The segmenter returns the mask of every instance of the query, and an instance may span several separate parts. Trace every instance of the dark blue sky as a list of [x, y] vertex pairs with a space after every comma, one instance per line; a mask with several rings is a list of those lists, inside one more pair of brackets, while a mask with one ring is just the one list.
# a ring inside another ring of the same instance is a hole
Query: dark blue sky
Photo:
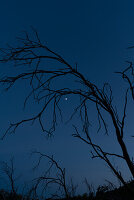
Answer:
[[[19, 35], [21, 31], [25, 30], [30, 31], [31, 25], [37, 29], [42, 40], [46, 42], [48, 46], [60, 53], [66, 60], [74, 66], [77, 61], [79, 70], [88, 78], [101, 87], [104, 81], [110, 81], [116, 96], [115, 101], [120, 106], [121, 97], [123, 90], [122, 83], [113, 72], [122, 70], [127, 66], [124, 61], [132, 58], [132, 52], [125, 49], [130, 45], [134, 45], [134, 2], [131, 0], [123, 1], [125, 0], [82, 0], [70, 0], [66, 1], [60, 0], [25, 0], [21, 1], [13, 0], [6, 0], [0, 3], [0, 47], [4, 47], [7, 42], [13, 45], [15, 41], [15, 37]], [[56, 130], [54, 138], [47, 141], [37, 124], [32, 127], [28, 125], [19, 128], [15, 135], [7, 137], [4, 141], [0, 142], [0, 152], [1, 160], [8, 160], [10, 155], [14, 155], [16, 162], [16, 166], [24, 175], [27, 169], [28, 173], [32, 166], [32, 162], [27, 155], [32, 149], [36, 149], [46, 153], [55, 155], [62, 165], [67, 168], [68, 176], [72, 176], [78, 183], [82, 183], [85, 176], [91, 182], [97, 185], [103, 183], [105, 179], [114, 181], [115, 179], [110, 172], [100, 160], [90, 160], [89, 149], [79, 141], [71, 136], [73, 130], [71, 124], [66, 125], [63, 123]], [[24, 116], [22, 109], [23, 105], [23, 99], [28, 90], [22, 85], [6, 93], [2, 93], [0, 97], [1, 105], [0, 125], [2, 133], [8, 125], [8, 121], [14, 121], [20, 119]], [[117, 148], [115, 142], [115, 136], [113, 140], [111, 135], [108, 139], [97, 134], [97, 141], [102, 141], [106, 147], [112, 150]], [[68, 99], [68, 101], [63, 102], [66, 115], [71, 111], [72, 105], [75, 99]], [[121, 166], [126, 178], [130, 178], [126, 168]], [[1, 64], [1, 69], [0, 76], [4, 75], [6, 68]], [[132, 145], [131, 138], [127, 137], [127, 142], [131, 142], [128, 147], [132, 152]], [[128, 132], [132, 131], [131, 120], [131, 116], [128, 121], [129, 127]], [[25, 113], [29, 115], [33, 111], [31, 106]], [[129, 109], [130, 115], [133, 110]]]

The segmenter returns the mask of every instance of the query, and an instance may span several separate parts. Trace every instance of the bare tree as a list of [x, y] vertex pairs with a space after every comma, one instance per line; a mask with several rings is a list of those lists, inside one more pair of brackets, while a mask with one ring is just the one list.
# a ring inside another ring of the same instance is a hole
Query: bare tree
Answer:
[[[19, 41], [18, 46], [9, 46], [6, 48], [1, 48], [1, 56], [0, 63], [12, 63], [15, 67], [14, 76], [9, 76], [1, 78], [0, 82], [4, 84], [7, 91], [20, 81], [26, 81], [29, 85], [31, 89], [25, 100], [24, 104], [24, 108], [30, 98], [32, 98], [43, 107], [40, 110], [32, 116], [15, 123], [11, 123], [2, 138], [2, 139], [8, 134], [14, 133], [19, 126], [24, 123], [38, 121], [43, 131], [50, 135], [54, 132], [57, 124], [57, 117], [62, 115], [61, 99], [69, 95], [78, 96], [80, 100], [77, 106], [75, 107], [70, 119], [71, 120], [75, 114], [79, 113], [81, 120], [84, 134], [83, 135], [76, 125], [74, 127], [76, 133], [72, 135], [91, 147], [91, 152], [92, 158], [99, 158], [104, 161], [118, 179], [125, 185], [126, 183], [121, 172], [117, 169], [111, 161], [111, 157], [115, 157], [124, 160], [127, 165], [132, 177], [134, 177], [134, 168], [133, 161], [128, 152], [124, 139], [124, 131], [128, 98], [128, 94], [130, 91], [134, 99], [134, 90], [133, 83], [127, 74], [130, 69], [133, 77], [133, 66], [131, 62], [129, 68], [122, 72], [117, 72], [122, 75], [123, 79], [127, 81], [129, 85], [128, 89], [126, 89], [124, 97], [123, 114], [120, 118], [113, 101], [113, 96], [112, 89], [109, 83], [105, 83], [102, 88], [100, 88], [89, 80], [77, 69], [77, 65], [73, 66], [68, 63], [61, 55], [47, 47], [40, 39], [36, 30], [33, 30], [32, 35], [31, 35], [24, 31], [24, 38], [17, 38]], [[109, 134], [106, 115], [110, 117], [111, 123], [113, 126], [117, 141], [122, 153], [119, 156], [118, 152], [113, 153], [105, 151], [101, 146], [92, 141], [94, 139], [89, 132], [90, 121], [89, 123], [89, 108], [90, 104], [94, 104], [95, 111], [97, 114], [97, 118], [99, 126], [98, 131], [101, 129], [105, 129], [105, 133]], [[52, 121], [52, 125], [49, 129], [45, 129], [44, 114], [45, 112], [50, 106], [53, 111]], [[74, 84], [66, 86], [63, 83], [67, 76]], [[56, 81], [62, 82], [55, 89]], [[51, 65], [48, 63], [54, 64], [55, 61], [55, 67], [46, 67]], [[20, 66], [18, 74], [16, 71], [19, 65]]]
[[[20, 174], [18, 177], [16, 174], [16, 170], [14, 164], [15, 166], [14, 162], [14, 158], [13, 157], [11, 158], [9, 163], [5, 162], [4, 161], [0, 163], [1, 167], [2, 174], [1, 179], [2, 177], [4, 181], [5, 177], [7, 181], [8, 184], [9, 182], [10, 188], [9, 192], [5, 191], [6, 190], [0, 191], [0, 199], [5, 200], [9, 199], [18, 200], [18, 199], [23, 200], [30, 200], [31, 198], [31, 193], [33, 193], [34, 189], [33, 185], [30, 189], [25, 187], [29, 185], [31, 185], [27, 182], [24, 186], [21, 185], [22, 192], [20, 195], [21, 189], [18, 194], [18, 189], [17, 182], [20, 177]], [[36, 200], [38, 199], [38, 196], [32, 195], [33, 199]]]
[[4, 189], [3, 192], [0, 193], [2, 197], [1, 197], [3, 200], [8, 199], [14, 199], [12, 200], [18, 199], [22, 200], [24, 199], [22, 195], [20, 194], [18, 194], [18, 189], [17, 182], [20, 177], [20, 175], [16, 175], [16, 170], [14, 164], [14, 159], [13, 157], [11, 158], [9, 163], [5, 162], [4, 161], [0, 163], [1, 166], [2, 176], [3, 179], [7, 178], [6, 180], [8, 181], [10, 190], [9, 192], [6, 192]]
[[69, 198], [74, 197], [76, 189], [77, 186], [74, 185], [72, 179], [70, 184], [67, 180], [65, 168], [62, 168], [54, 158], [53, 156], [49, 156], [40, 152], [36, 151], [35, 151], [31, 154], [37, 154], [38, 158], [38, 160], [36, 164], [33, 169], [38, 169], [43, 159], [48, 159], [49, 165], [48, 169], [43, 172], [41, 176], [38, 177], [33, 180], [35, 183], [33, 187], [32, 188], [31, 193], [33, 193], [35, 198], [37, 195], [37, 191], [39, 187], [42, 191], [42, 196], [44, 196], [44, 194], [47, 190], [50, 187], [54, 185], [57, 189], [56, 193], [53, 192], [51, 196], [51, 198], [61, 198], [61, 196], [65, 197], [67, 199], [71, 199]]
[[10, 161], [9, 165], [7, 162], [2, 162], [1, 165], [2, 170], [7, 177], [9, 181], [11, 188], [11, 192], [14, 194], [16, 194], [16, 190], [17, 190], [16, 186], [16, 182], [15, 184], [17, 178], [15, 176], [15, 171], [13, 158], [11, 158]]

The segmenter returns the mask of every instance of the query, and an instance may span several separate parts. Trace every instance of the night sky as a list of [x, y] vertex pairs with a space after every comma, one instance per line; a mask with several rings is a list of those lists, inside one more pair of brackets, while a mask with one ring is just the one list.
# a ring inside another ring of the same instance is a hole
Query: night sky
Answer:
[[[79, 71], [85, 75], [85, 77], [102, 87], [104, 82], [110, 82], [113, 88], [114, 102], [117, 106], [119, 112], [121, 112], [124, 92], [124, 83], [119, 76], [113, 72], [123, 70], [127, 65], [124, 60], [133, 60], [133, 51], [127, 50], [128, 46], [134, 45], [134, 2], [131, 0], [100, 0], [76, 0], [70, 0], [66, 1], [60, 0], [25, 0], [21, 1], [13, 0], [6, 0], [0, 2], [0, 47], [4, 47], [8, 43], [14, 45], [16, 36], [20, 36], [24, 30], [31, 32], [30, 26], [33, 26], [38, 32], [42, 41], [46, 42], [49, 47], [60, 54], [73, 66], [77, 62]], [[76, 100], [75, 97], [68, 97], [67, 101], [64, 98], [62, 102], [64, 109], [64, 122], [59, 124], [52, 138], [46, 140], [46, 135], [42, 132], [37, 122], [32, 126], [26, 124], [18, 128], [14, 136], [8, 136], [2, 141], [0, 141], [0, 160], [8, 161], [12, 155], [15, 159], [15, 165], [18, 173], [22, 174], [20, 182], [31, 179], [33, 175], [30, 173], [34, 162], [34, 158], [30, 158], [30, 152], [35, 149], [50, 155], [53, 155], [60, 164], [66, 168], [68, 176], [73, 178], [75, 183], [79, 183], [79, 188], [83, 188], [83, 181], [85, 177], [96, 186], [104, 183], [106, 178], [116, 184], [116, 179], [102, 161], [98, 160], [92, 160], [90, 157], [90, 148], [77, 139], [72, 137], [73, 130], [72, 125], [78, 123], [77, 118], [72, 122], [65, 124], [66, 121], [71, 113]], [[10, 122], [18, 121], [34, 112], [34, 107], [32, 104], [23, 111], [23, 101], [28, 92], [27, 87], [21, 83], [7, 92], [3, 92], [3, 87], [1, 87], [0, 102], [0, 121], [1, 135], [8, 126]], [[114, 135], [112, 126], [109, 137], [102, 133], [96, 134], [96, 122], [92, 119], [93, 125], [91, 130], [95, 136], [97, 142], [102, 143], [103, 146], [110, 151], [120, 151], [116, 143], [116, 139]], [[126, 130], [128, 137], [126, 135], [126, 141], [128, 144], [128, 148], [133, 154], [133, 142], [130, 136], [133, 134], [132, 117], [133, 109], [129, 106], [133, 103], [129, 101], [127, 124]], [[7, 73], [11, 72], [10, 65], [0, 64], [0, 77], [2, 77]], [[131, 177], [127, 170], [126, 166], [119, 161], [118, 164], [127, 180]], [[89, 115], [91, 119], [93, 110], [91, 109]], [[49, 120], [49, 113], [45, 122], [47, 124]], [[116, 166], [118, 160], [113, 160]], [[3, 188], [3, 181], [0, 184]], [[78, 189], [83, 191], [85, 189]]]

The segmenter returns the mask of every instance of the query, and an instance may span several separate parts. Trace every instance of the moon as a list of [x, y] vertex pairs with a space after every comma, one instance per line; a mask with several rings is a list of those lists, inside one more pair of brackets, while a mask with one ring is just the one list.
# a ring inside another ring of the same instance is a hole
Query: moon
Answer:
[[65, 101], [69, 100], [67, 98], [67, 97], [65, 97]]

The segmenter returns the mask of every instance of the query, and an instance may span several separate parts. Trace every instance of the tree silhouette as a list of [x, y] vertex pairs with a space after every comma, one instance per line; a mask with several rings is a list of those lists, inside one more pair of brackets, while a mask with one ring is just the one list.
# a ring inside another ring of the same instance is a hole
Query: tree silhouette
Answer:
[[[8, 198], [6, 198], [6, 193], [5, 195], [1, 193], [2, 197], [2, 199], [13, 199], [15, 200], [20, 198], [19, 194], [17, 194], [18, 192], [17, 181], [20, 177], [20, 175], [18, 176], [16, 176], [16, 170], [14, 166], [14, 159], [13, 157], [11, 158], [9, 163], [5, 162], [4, 161], [0, 163], [1, 167], [1, 169], [3, 173], [7, 179], [10, 185], [10, 191], [8, 194], [7, 192]], [[4, 180], [4, 177], [3, 178]]]
[[42, 184], [41, 195], [43, 197], [48, 188], [54, 185], [57, 186], [56, 192], [51, 195], [51, 198], [61, 198], [63, 195], [63, 198], [69, 199], [74, 198], [77, 187], [77, 185], [74, 185], [72, 180], [71, 178], [70, 184], [67, 180], [66, 169], [61, 167], [57, 161], [55, 160], [54, 156], [50, 156], [42, 153], [38, 151], [33, 151], [32, 154], [37, 155], [38, 159], [37, 158], [37, 162], [33, 169], [33, 170], [37, 170], [39, 166], [40, 166], [43, 159], [47, 159], [49, 164], [49, 165], [48, 169], [39, 176], [38, 177], [34, 179], [34, 185], [32, 188], [32, 192], [34, 192], [36, 197], [38, 187], [39, 189]]
[[[129, 67], [122, 72], [118, 72], [129, 85], [125, 92], [124, 99], [123, 114], [120, 118], [113, 101], [113, 96], [112, 89], [109, 83], [104, 83], [103, 87], [100, 88], [89, 80], [77, 69], [77, 65], [72, 66], [60, 55], [46, 46], [40, 39], [37, 31], [33, 29], [32, 35], [31, 35], [24, 31], [24, 37], [16, 39], [19, 40], [18, 46], [9, 46], [6, 48], [1, 48], [1, 56], [0, 63], [12, 63], [16, 67], [23, 65], [22, 71], [12, 76], [1, 78], [0, 82], [4, 84], [7, 90], [8, 90], [20, 81], [25, 81], [30, 85], [31, 90], [24, 103], [24, 108], [31, 97], [38, 103], [42, 105], [41, 109], [36, 113], [30, 117], [22, 120], [15, 123], [11, 123], [5, 133], [3, 134], [2, 139], [8, 134], [14, 133], [19, 126], [24, 123], [38, 121], [41, 127], [42, 131], [46, 132], [49, 137], [55, 130], [57, 123], [57, 115], [63, 116], [61, 103], [61, 99], [71, 95], [78, 96], [80, 100], [77, 106], [75, 107], [70, 119], [71, 120], [75, 114], [79, 113], [80, 116], [84, 134], [82, 134], [78, 127], [74, 125], [75, 134], [73, 136], [81, 140], [92, 148], [91, 154], [93, 158], [99, 158], [104, 161], [114, 174], [121, 182], [122, 184], [127, 185], [121, 173], [114, 165], [111, 160], [111, 157], [116, 157], [125, 161], [133, 178], [134, 176], [134, 168], [133, 161], [130, 157], [124, 139], [124, 131], [128, 98], [128, 93], [131, 92], [132, 97], [134, 100], [134, 94], [133, 83], [130, 76], [133, 75], [133, 67], [132, 63], [129, 63]], [[110, 116], [110, 122], [114, 128], [114, 133], [121, 150], [122, 154], [107, 152], [99, 145], [93, 142], [93, 136], [89, 132], [89, 128], [90, 124], [89, 119], [89, 114], [88, 109], [91, 102], [95, 105], [95, 112], [97, 112], [97, 120], [99, 125], [98, 132], [102, 128], [104, 128], [107, 135], [109, 134], [106, 115]], [[44, 123], [44, 113], [50, 106], [53, 111], [52, 120], [52, 126], [47, 130]], [[65, 87], [63, 83], [67, 76], [70, 78], [74, 84]], [[46, 66], [49, 62], [55, 63], [55, 67], [46, 68]], [[62, 83], [55, 89], [56, 81]], [[127, 73], [131, 71], [131, 74]]]

